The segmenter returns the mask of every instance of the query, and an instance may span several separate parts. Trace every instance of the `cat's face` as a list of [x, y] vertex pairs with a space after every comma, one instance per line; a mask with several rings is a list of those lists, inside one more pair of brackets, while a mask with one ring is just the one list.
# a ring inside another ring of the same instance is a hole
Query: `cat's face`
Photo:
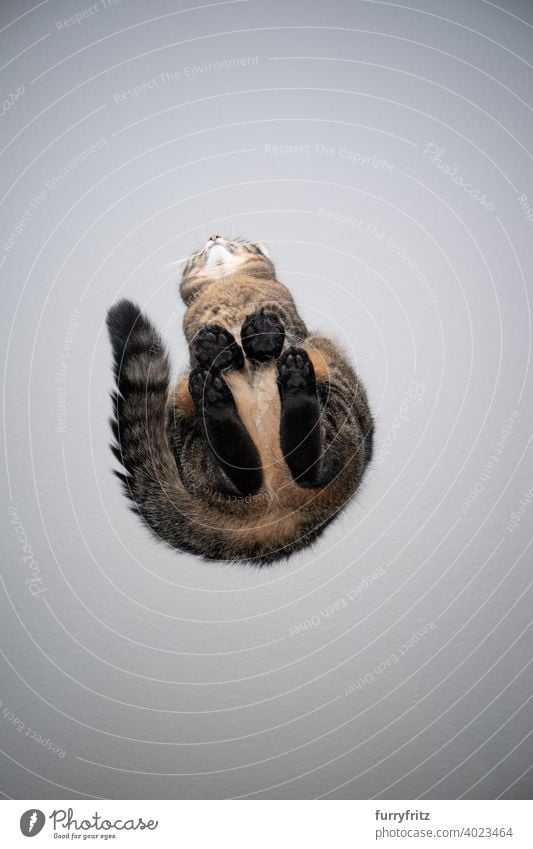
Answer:
[[209, 237], [207, 242], [184, 266], [183, 274], [184, 278], [192, 274], [215, 278], [219, 278], [237, 273], [243, 273], [255, 276], [272, 278], [274, 274], [274, 267], [269, 257], [267, 249], [262, 243], [258, 244], [240, 240], [228, 240], [216, 234]]

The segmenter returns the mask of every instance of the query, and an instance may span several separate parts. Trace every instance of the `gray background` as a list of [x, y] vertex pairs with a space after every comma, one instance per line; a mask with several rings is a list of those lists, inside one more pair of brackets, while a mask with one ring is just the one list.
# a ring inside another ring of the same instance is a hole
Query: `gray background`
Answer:
[[[216, 2], [207, 4], [108, 0], [71, 27], [56, 24], [91, 5], [53, 0], [37, 3], [1, 3], [2, 99], [19, 92], [2, 111], [2, 305], [5, 423], [2, 525], [1, 789], [4, 797], [254, 798], [527, 798], [532, 786], [531, 639], [531, 461], [530, 304], [533, 235], [522, 195], [533, 205], [531, 79], [533, 8], [530, 2], [371, 2]], [[213, 231], [268, 241], [281, 279], [291, 287], [310, 326], [335, 334], [348, 347], [368, 388], [377, 423], [376, 460], [355, 502], [315, 547], [272, 569], [205, 563], [157, 545], [129, 510], [113, 477], [109, 438], [110, 353], [103, 323], [107, 306], [122, 294], [138, 300], [163, 330], [178, 370], [185, 357], [177, 288], [180, 262]]]

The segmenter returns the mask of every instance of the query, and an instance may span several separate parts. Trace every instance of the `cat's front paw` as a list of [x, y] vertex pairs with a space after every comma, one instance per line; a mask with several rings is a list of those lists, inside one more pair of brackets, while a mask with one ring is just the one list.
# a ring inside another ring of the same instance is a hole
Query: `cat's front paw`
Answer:
[[244, 356], [242, 350], [231, 333], [221, 326], [215, 324], [202, 326], [193, 342], [193, 352], [199, 367], [206, 369], [213, 367], [218, 370], [229, 369], [242, 369], [244, 365]]
[[278, 316], [264, 308], [259, 308], [244, 320], [241, 330], [241, 339], [245, 354], [249, 359], [259, 362], [263, 362], [273, 359], [277, 359], [280, 355], [284, 344], [285, 334], [283, 324]]
[[282, 393], [316, 392], [316, 382], [314, 370], [312, 363], [305, 349], [296, 347], [291, 347], [284, 352], [278, 361], [277, 365], [278, 371], [278, 382]]
[[199, 367], [192, 370], [189, 376], [189, 390], [192, 398], [198, 410], [202, 410], [208, 407], [227, 403], [232, 400], [231, 392], [218, 369], [214, 368], [207, 369]]

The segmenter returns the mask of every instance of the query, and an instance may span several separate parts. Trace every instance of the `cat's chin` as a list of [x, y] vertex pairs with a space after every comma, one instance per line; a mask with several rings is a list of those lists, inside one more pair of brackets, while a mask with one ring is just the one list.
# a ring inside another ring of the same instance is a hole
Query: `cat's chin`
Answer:
[[223, 264], [229, 261], [233, 258], [233, 254], [224, 244], [216, 243], [208, 247], [206, 265], [214, 265]]
[[243, 258], [238, 256], [223, 242], [219, 240], [215, 243], [210, 240], [205, 247], [206, 252], [205, 269], [211, 273], [215, 273], [218, 276], [223, 276], [232, 273], [241, 262]]

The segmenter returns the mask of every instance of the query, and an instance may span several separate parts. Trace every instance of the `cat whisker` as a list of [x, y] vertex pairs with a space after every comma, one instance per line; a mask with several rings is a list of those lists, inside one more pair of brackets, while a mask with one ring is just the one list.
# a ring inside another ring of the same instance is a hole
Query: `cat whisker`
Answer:
[[158, 266], [157, 271], [171, 268], [175, 268], [180, 266], [191, 260], [195, 256], [193, 255], [187, 257], [181, 258], [177, 260]]

